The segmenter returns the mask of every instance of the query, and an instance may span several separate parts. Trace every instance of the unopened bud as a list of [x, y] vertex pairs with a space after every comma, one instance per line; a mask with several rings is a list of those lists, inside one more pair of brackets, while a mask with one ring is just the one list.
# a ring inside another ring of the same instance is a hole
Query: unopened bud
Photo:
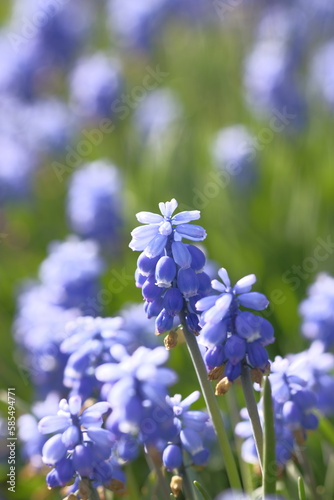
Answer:
[[300, 446], [304, 446], [305, 444], [305, 436], [304, 432], [300, 429], [298, 429], [293, 432], [295, 440], [299, 447]]
[[209, 371], [208, 375], [208, 379], [211, 380], [217, 380], [223, 376], [225, 366], [223, 365], [220, 366], [216, 367]]
[[121, 481], [117, 479], [113, 479], [106, 485], [104, 485], [107, 489], [113, 492], [119, 492], [123, 490], [124, 490], [124, 483]]
[[250, 370], [252, 382], [262, 385], [263, 375], [264, 375], [262, 370], [259, 368], [253, 368]]
[[176, 331], [175, 330], [171, 330], [164, 340], [164, 344], [166, 349], [169, 350], [177, 346], [178, 340], [178, 335]]
[[83, 500], [89, 500], [91, 496], [92, 493], [91, 484], [89, 480], [90, 479], [83, 478], [79, 483], [79, 494], [82, 499]]
[[217, 395], [225, 395], [229, 390], [231, 385], [232, 385], [230, 381], [229, 381], [227, 377], [225, 377], [219, 381], [216, 386], [215, 393]]
[[170, 487], [174, 497], [178, 497], [178, 496], [182, 490], [182, 488], [183, 480], [181, 476], [176, 475], [171, 478]]

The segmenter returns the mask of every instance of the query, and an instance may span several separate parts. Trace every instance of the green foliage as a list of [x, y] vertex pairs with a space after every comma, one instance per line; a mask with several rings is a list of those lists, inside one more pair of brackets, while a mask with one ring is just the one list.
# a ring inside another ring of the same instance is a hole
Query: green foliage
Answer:
[[[333, 116], [316, 103], [311, 107], [308, 126], [297, 136], [275, 135], [258, 153], [259, 184], [253, 186], [247, 196], [242, 195], [230, 184], [224, 188], [218, 186], [215, 197], [208, 193], [208, 183], [212, 182], [213, 166], [209, 151], [210, 142], [219, 128], [237, 123], [246, 124], [256, 137], [268, 123], [260, 121], [250, 113], [244, 101], [242, 89], [242, 63], [249, 41], [242, 24], [225, 25], [219, 29], [191, 29], [179, 24], [173, 25], [163, 33], [148, 64], [154, 67], [158, 64], [169, 75], [162, 84], [171, 88], [178, 94], [184, 108], [184, 115], [167, 147], [161, 154], [146, 150], [134, 133], [130, 117], [119, 123], [112, 134], [106, 135], [103, 142], [84, 161], [106, 157], [119, 166], [124, 178], [125, 225], [123, 245], [119, 258], [109, 261], [105, 279], [113, 269], [125, 268], [127, 276], [134, 272], [137, 255], [128, 249], [129, 233], [136, 223], [134, 214], [140, 210], [156, 211], [157, 203], [175, 197], [183, 206], [202, 210], [201, 223], [209, 233], [205, 244], [210, 259], [227, 268], [233, 281], [253, 271], [258, 277], [257, 289], [267, 294], [272, 303], [267, 317], [275, 326], [276, 343], [270, 347], [271, 357], [301, 350], [307, 345], [299, 332], [298, 304], [317, 273], [324, 270], [334, 274], [334, 261], [330, 254], [326, 260], [316, 263], [316, 269], [310, 273], [303, 265], [305, 258], [313, 256], [319, 238], [326, 238], [332, 234], [334, 211], [333, 195], [334, 181], [333, 169], [334, 145], [332, 138]], [[20, 368], [11, 332], [15, 309], [15, 295], [23, 279], [36, 278], [39, 264], [45, 258], [49, 241], [65, 238], [69, 231], [65, 214], [66, 189], [70, 174], [64, 176], [63, 182], [57, 181], [50, 157], [43, 165], [36, 179], [33, 199], [24, 206], [10, 205], [1, 216], [0, 227], [1, 280], [0, 295], [0, 322], [2, 330], [0, 357], [0, 388], [15, 387], [19, 398], [29, 404], [32, 396], [29, 380]], [[43, 475], [30, 477], [21, 463], [16, 500], [60, 499], [59, 493], [47, 493]], [[179, 345], [171, 354], [171, 365], [179, 374], [180, 381], [175, 390], [186, 394], [198, 388], [185, 345]], [[194, 483], [204, 499], [214, 496], [228, 485], [220, 460], [214, 460], [207, 470], [198, 472], [200, 483]], [[159, 498], [150, 496], [155, 489], [154, 482], [141, 458], [132, 468], [128, 498]], [[122, 55], [128, 91], [141, 84], [148, 62], [146, 56]], [[125, 302], [142, 300], [140, 292], [130, 281], [105, 308], [105, 315], [115, 314]], [[334, 444], [333, 422], [321, 419], [320, 430], [332, 451]], [[309, 453], [315, 463], [323, 464], [322, 450], [316, 441], [310, 440]], [[321, 465], [316, 471], [318, 484], [324, 484], [327, 470]], [[10, 1], [0, 3], [0, 20], [8, 14]], [[293, 269], [294, 265], [301, 266], [304, 277], [299, 277]], [[301, 478], [299, 488], [300, 500], [306, 499]], [[109, 50], [106, 39], [100, 34], [99, 44]], [[228, 434], [233, 441], [231, 426]], [[200, 484], [208, 487], [208, 494]]]

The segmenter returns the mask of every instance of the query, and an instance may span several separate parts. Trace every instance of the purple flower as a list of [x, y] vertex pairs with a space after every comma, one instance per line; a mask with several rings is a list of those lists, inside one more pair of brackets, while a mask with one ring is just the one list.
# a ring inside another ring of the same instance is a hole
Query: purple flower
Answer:
[[129, 245], [132, 250], [144, 251], [145, 255], [149, 258], [153, 258], [161, 254], [164, 250], [167, 244], [168, 240], [176, 241], [180, 241], [184, 238], [194, 241], [200, 241], [205, 239], [206, 233], [202, 227], [195, 225], [188, 225], [189, 222], [200, 218], [200, 212], [196, 210], [194, 211], [187, 211], [181, 212], [173, 216], [173, 213], [178, 205], [177, 200], [173, 199], [169, 202], [158, 204], [162, 215], [149, 212], [139, 212], [137, 215], [137, 220], [146, 225], [138, 227], [131, 232], [132, 240]]
[[242, 189], [246, 188], [256, 180], [255, 150], [254, 143], [254, 138], [243, 125], [235, 125], [222, 129], [217, 133], [212, 146], [212, 155], [217, 168], [226, 173], [236, 187]]
[[315, 282], [308, 288], [308, 297], [300, 304], [299, 311], [302, 318], [302, 332], [305, 337], [312, 340], [318, 340], [322, 342], [327, 349], [334, 345], [334, 278], [327, 274], [323, 273], [318, 275]]
[[118, 168], [104, 160], [99, 160], [85, 165], [74, 173], [70, 181], [68, 196], [67, 212], [69, 221], [72, 228], [75, 232], [84, 238], [90, 238], [96, 240], [104, 246], [108, 246], [115, 254], [119, 246], [119, 242], [120, 230], [122, 226], [122, 181]]
[[99, 249], [95, 242], [91, 241], [81, 241], [74, 237], [70, 237], [64, 242], [54, 242], [50, 245], [49, 254], [40, 267], [39, 275], [43, 284], [48, 287], [54, 298], [54, 302], [66, 308], [74, 307], [78, 307], [85, 313], [91, 310], [89, 303], [97, 296], [98, 290], [98, 279], [102, 273], [104, 266], [103, 262], [99, 255]]
[[[225, 370], [225, 375], [231, 382], [241, 374], [241, 364], [246, 362], [254, 368], [259, 368], [264, 370], [268, 362], [268, 355], [264, 347], [274, 341], [274, 334], [272, 326], [267, 320], [248, 311], [239, 310], [241, 306], [259, 311], [266, 308], [269, 303], [265, 295], [251, 291], [252, 286], [256, 281], [255, 275], [248, 275], [241, 279], [232, 287], [226, 270], [222, 267], [218, 272], [223, 283], [217, 280], [212, 281], [212, 288], [220, 293], [202, 298], [196, 304], [196, 309], [202, 312], [200, 320], [201, 332], [199, 341], [209, 348], [205, 356], [209, 369], [215, 367], [209, 363], [217, 362], [226, 363]], [[218, 353], [216, 349], [217, 346], [222, 346]]]
[[96, 120], [106, 117], [108, 118], [112, 116], [114, 102], [118, 99], [122, 86], [122, 80], [120, 64], [116, 59], [112, 59], [102, 52], [98, 52], [90, 56], [86, 56], [79, 59], [70, 77], [70, 89], [72, 105], [76, 114], [92, 120]]
[[111, 481], [113, 469], [109, 461], [114, 443], [114, 438], [110, 432], [101, 428], [103, 421], [103, 416], [111, 409], [107, 402], [99, 402], [87, 408], [81, 413], [82, 401], [79, 396], [72, 396], [68, 401], [64, 399], [60, 401], [57, 415], [44, 417], [38, 424], [39, 431], [43, 434], [55, 434], [43, 445], [42, 456], [43, 462], [54, 467], [47, 477], [47, 482], [49, 487], [63, 486], [76, 476], [85, 476], [98, 483], [103, 484]]
[[209, 418], [207, 414], [201, 411], [189, 410], [190, 406], [199, 398], [200, 394], [197, 390], [182, 401], [181, 396], [178, 394], [172, 397], [167, 396], [166, 400], [168, 404], [173, 410], [174, 418], [174, 422], [178, 430], [178, 434], [174, 436], [173, 440], [168, 443], [163, 452], [163, 463], [168, 470], [181, 467], [183, 462], [182, 451], [187, 451], [194, 465], [204, 465], [207, 461], [209, 457], [209, 451], [205, 445], [205, 436], [207, 429], [207, 425]]
[[319, 341], [314, 341], [311, 345], [309, 349], [300, 353], [288, 356], [293, 364], [295, 370], [301, 377], [307, 381], [307, 388], [311, 390], [316, 396], [316, 406], [319, 411], [326, 416], [332, 416], [334, 413], [334, 376], [331, 374], [334, 367], [334, 356], [330, 353], [324, 352], [324, 345]]
[[206, 237], [206, 231], [199, 225], [188, 225], [188, 222], [199, 219], [200, 211], [185, 211], [173, 216], [173, 213], [177, 206], [177, 201], [174, 199], [169, 202], [159, 204], [162, 215], [145, 212], [137, 213], [137, 219], [147, 225], [135, 228], [132, 232], [132, 240], [129, 246], [134, 250], [143, 250], [137, 261], [136, 284], [142, 291], [143, 296], [146, 302], [145, 309], [149, 318], [156, 315], [156, 332], [160, 334], [171, 330], [176, 323], [175, 317], [184, 312], [188, 328], [192, 333], [197, 334], [199, 330], [198, 318], [194, 307], [195, 299], [199, 299], [211, 292], [210, 279], [203, 270], [206, 259], [204, 253], [199, 248], [182, 242], [182, 238], [199, 241]]

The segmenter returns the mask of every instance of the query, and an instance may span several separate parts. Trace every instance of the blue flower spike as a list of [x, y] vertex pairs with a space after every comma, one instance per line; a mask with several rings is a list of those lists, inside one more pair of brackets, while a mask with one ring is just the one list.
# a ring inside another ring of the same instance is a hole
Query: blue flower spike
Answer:
[[[196, 242], [204, 240], [206, 236], [206, 232], [201, 226], [188, 223], [200, 219], [200, 212], [196, 210], [192, 211], [184, 211], [173, 215], [178, 205], [176, 199], [159, 204], [161, 215], [149, 212], [139, 212], [136, 219], [143, 224], [132, 231], [132, 239], [129, 245], [132, 250], [142, 251], [137, 261], [137, 267], [135, 275], [136, 286], [142, 289], [142, 294], [145, 301], [145, 310], [149, 318], [156, 317], [155, 329], [157, 335], [175, 330], [180, 322], [175, 318], [183, 313], [186, 319], [187, 327], [193, 334], [198, 335], [200, 330], [197, 311], [194, 306], [195, 302], [212, 292], [209, 276], [204, 271], [206, 258], [201, 249], [191, 244], [186, 244], [181, 240], [185, 239]], [[173, 342], [168, 342], [169, 346], [176, 346], [175, 335], [173, 335]]]
[[[256, 279], [254, 273], [241, 278], [233, 287], [226, 269], [222, 268], [218, 272], [220, 280], [215, 279], [211, 283], [212, 288], [218, 293], [204, 297], [195, 304], [196, 309], [201, 312], [200, 324], [202, 328], [199, 340], [208, 349], [204, 356], [207, 366], [210, 371], [219, 366], [224, 366], [224, 377], [228, 379], [217, 386], [218, 394], [224, 394], [230, 383], [241, 375], [241, 365], [245, 364], [264, 373], [268, 366], [268, 355], [265, 347], [274, 341], [274, 333], [272, 325], [265, 319], [248, 311], [240, 309], [241, 307], [260, 311], [266, 308], [269, 302], [264, 294], [251, 291]], [[222, 371], [216, 370], [210, 374], [215, 379], [214, 372], [219, 378]]]

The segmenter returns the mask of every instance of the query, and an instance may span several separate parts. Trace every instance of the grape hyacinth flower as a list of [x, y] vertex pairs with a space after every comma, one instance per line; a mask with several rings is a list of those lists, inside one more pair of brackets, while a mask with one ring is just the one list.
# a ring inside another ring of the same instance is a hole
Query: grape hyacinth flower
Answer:
[[72, 389], [71, 394], [78, 394], [86, 398], [94, 396], [94, 391], [98, 390], [101, 384], [96, 380], [95, 373], [96, 367], [102, 363], [111, 362], [115, 361], [111, 355], [110, 348], [116, 344], [121, 344], [126, 347], [133, 341], [132, 334], [123, 329], [123, 320], [121, 317], [107, 318], [80, 317], [75, 320], [68, 323], [65, 328], [65, 332], [66, 336], [60, 347], [60, 351], [69, 356], [64, 372], [64, 386]]
[[168, 441], [175, 432], [175, 426], [173, 422], [173, 413], [166, 402], [167, 387], [175, 383], [177, 379], [175, 371], [161, 366], [168, 359], [168, 352], [162, 347], [158, 347], [153, 350], [143, 347], [138, 348], [132, 355], [128, 354], [124, 346], [115, 344], [111, 349], [111, 355], [117, 362], [102, 364], [96, 368], [96, 378], [104, 384], [101, 390], [102, 399], [107, 400], [112, 408], [112, 413], [106, 423], [108, 429], [118, 437], [126, 434], [138, 437], [139, 441], [147, 445], [157, 446], [157, 443], [164, 439]]
[[53, 242], [49, 248], [49, 255], [43, 262], [40, 267], [39, 274], [41, 281], [49, 290], [53, 297], [54, 303], [65, 308], [79, 307], [83, 314], [90, 312], [90, 303], [97, 295], [99, 289], [98, 284], [98, 280], [101, 275], [104, 268], [104, 264], [99, 254], [99, 249], [97, 244], [91, 240], [81, 241], [75, 237], [69, 237], [65, 242]]
[[[36, 46], [43, 48], [43, 57], [40, 63], [49, 60], [53, 66], [60, 67], [66, 66], [71, 63], [78, 50], [83, 46], [88, 37], [94, 18], [94, 11], [89, 1], [85, 0], [73, 0], [70, 2], [58, 2], [55, 6], [53, 1], [47, 0], [42, 3], [38, 0], [15, 0], [13, 3], [12, 17], [10, 22], [11, 32], [9, 35], [9, 39], [18, 53], [27, 43], [27, 39], [22, 36], [15, 35], [15, 33], [21, 33], [21, 28], [26, 20], [39, 19], [43, 21], [35, 23], [32, 37], [30, 36], [28, 41], [33, 40]], [[71, 22], [74, 18], [76, 22]]]
[[236, 188], [244, 189], [254, 183], [257, 177], [256, 173], [254, 139], [245, 126], [241, 125], [235, 125], [220, 130], [216, 135], [212, 147], [212, 154], [216, 167], [226, 173], [232, 181]]
[[74, 173], [70, 181], [68, 196], [67, 212], [70, 225], [75, 232], [84, 238], [93, 239], [114, 252], [119, 245], [119, 235], [122, 224], [122, 183], [120, 174], [117, 168], [113, 165], [104, 160], [99, 160], [85, 165]]
[[310, 340], [318, 340], [322, 342], [327, 350], [334, 345], [334, 278], [328, 274], [322, 273], [317, 276], [315, 282], [308, 288], [308, 297], [300, 304], [299, 311], [302, 318], [302, 325], [301, 330], [303, 335]]
[[306, 431], [316, 429], [318, 425], [318, 418], [314, 413], [317, 403], [316, 395], [307, 386], [307, 381], [301, 375], [299, 368], [299, 361], [286, 359], [277, 356], [271, 366], [270, 383], [271, 381], [273, 399], [283, 405], [282, 412], [283, 423], [292, 431], [300, 431], [304, 436]]
[[51, 413], [55, 413], [58, 411], [60, 398], [56, 392], [49, 392], [44, 401], [38, 401], [33, 404], [31, 408], [31, 413], [20, 415], [17, 421], [18, 427], [18, 437], [21, 443], [21, 454], [24, 460], [29, 462], [29, 463], [33, 468], [40, 469], [43, 464], [41, 455], [43, 446], [46, 442], [47, 438], [39, 433], [38, 428], [38, 421]]
[[200, 411], [189, 410], [190, 406], [199, 398], [200, 394], [197, 390], [183, 400], [179, 394], [172, 397], [167, 396], [166, 400], [168, 404], [173, 410], [174, 418], [174, 422], [177, 426], [178, 432], [172, 441], [168, 443], [163, 452], [162, 460], [167, 470], [180, 469], [183, 463], [183, 451], [185, 450], [189, 454], [191, 461], [194, 465], [203, 465], [208, 461], [209, 455], [209, 451], [204, 444], [203, 436], [207, 428], [206, 425], [209, 419], [208, 414]]
[[133, 0], [108, 0], [107, 6], [109, 23], [111, 31], [116, 37], [117, 41], [127, 48], [133, 48], [141, 50], [149, 50], [157, 34], [159, 33], [168, 13], [170, 12], [170, 0], [138, 0], [134, 3]]
[[54, 467], [47, 476], [47, 483], [49, 487], [63, 486], [75, 477], [88, 478], [95, 483], [107, 485], [111, 482], [113, 470], [111, 465], [108, 461], [111, 456], [114, 442], [112, 434], [108, 431], [101, 428], [103, 423], [103, 416], [110, 408], [107, 402], [99, 402], [87, 408], [81, 413], [82, 401], [79, 396], [73, 396], [67, 402], [64, 398], [60, 401], [57, 415], [44, 417], [38, 424], [39, 431], [43, 434], [55, 434], [43, 445], [42, 456], [44, 463]]
[[223, 365], [225, 377], [231, 382], [240, 376], [242, 365], [246, 364], [253, 368], [258, 368], [264, 372], [268, 363], [268, 356], [265, 346], [274, 342], [274, 334], [272, 325], [265, 319], [248, 311], [241, 310], [240, 306], [258, 311], [265, 309], [269, 303], [265, 295], [251, 291], [252, 285], [257, 281], [254, 274], [246, 276], [232, 286], [227, 271], [223, 267], [217, 272], [222, 281], [213, 280], [211, 284], [213, 289], [220, 293], [203, 298], [196, 303], [197, 310], [202, 312], [200, 320], [201, 331], [200, 342], [209, 348], [205, 355], [205, 360], [209, 369]]
[[280, 40], [268, 40], [264, 39], [257, 42], [247, 59], [245, 65], [245, 70], [244, 83], [246, 90], [246, 97], [249, 104], [256, 114], [271, 115], [277, 119], [277, 131], [281, 131], [290, 132], [298, 130], [304, 126], [306, 119], [306, 105], [305, 100], [299, 88], [294, 74], [290, 67], [290, 61], [287, 53]]
[[63, 373], [68, 356], [60, 351], [60, 345], [65, 337], [65, 324], [80, 315], [80, 311], [76, 309], [65, 309], [53, 303], [54, 296], [47, 287], [35, 283], [31, 283], [24, 286], [18, 297], [17, 315], [13, 327], [17, 350], [23, 360], [22, 375], [29, 375], [34, 383], [37, 398], [45, 398], [50, 391], [63, 392]]
[[334, 377], [332, 373], [334, 366], [334, 355], [325, 351], [323, 343], [319, 341], [314, 341], [311, 345], [308, 350], [288, 356], [296, 371], [301, 377], [307, 381], [307, 388], [311, 390], [316, 396], [316, 407], [324, 416], [332, 416], [334, 413]]
[[1, 154], [0, 163], [0, 206], [5, 203], [15, 200], [20, 200], [26, 198], [30, 193], [32, 186], [34, 174], [38, 166], [38, 161], [36, 155], [22, 141], [17, 139], [9, 134], [2, 134], [0, 141]]
[[[276, 463], [277, 467], [284, 468], [286, 464], [292, 457], [294, 453], [294, 440], [293, 433], [285, 424], [282, 412], [283, 408], [282, 404], [273, 399], [273, 403], [274, 425], [276, 441], [275, 445]], [[247, 409], [243, 408], [240, 413], [243, 420], [236, 425], [235, 430], [236, 435], [245, 440], [242, 445], [241, 452], [243, 460], [247, 463], [255, 465], [259, 465], [259, 459], [254, 439], [252, 428]], [[258, 404], [258, 408], [262, 426], [263, 426], [262, 398]]]
[[195, 246], [183, 243], [183, 238], [193, 241], [202, 241], [206, 236], [206, 232], [201, 226], [187, 224], [200, 218], [200, 211], [186, 211], [173, 215], [178, 203], [174, 198], [170, 202], [160, 203], [159, 207], [162, 215], [148, 212], [141, 212], [137, 214], [138, 221], [146, 225], [134, 229], [131, 234], [132, 240], [129, 245], [132, 250], [143, 251], [137, 260], [136, 281], [137, 286], [142, 289], [142, 293], [146, 302], [145, 309], [149, 318], [156, 316], [156, 333], [160, 334], [173, 329], [175, 315], [185, 314], [187, 327], [191, 332], [196, 334], [199, 330], [197, 314], [194, 305], [195, 301], [211, 292], [210, 279], [203, 270], [206, 261], [204, 253]]
[[118, 60], [110, 58], [101, 51], [90, 56], [86, 56], [79, 59], [70, 76], [70, 98], [75, 114], [93, 121], [103, 118], [110, 118], [112, 115], [113, 102], [117, 100], [120, 94], [122, 86], [122, 80], [120, 64]]

